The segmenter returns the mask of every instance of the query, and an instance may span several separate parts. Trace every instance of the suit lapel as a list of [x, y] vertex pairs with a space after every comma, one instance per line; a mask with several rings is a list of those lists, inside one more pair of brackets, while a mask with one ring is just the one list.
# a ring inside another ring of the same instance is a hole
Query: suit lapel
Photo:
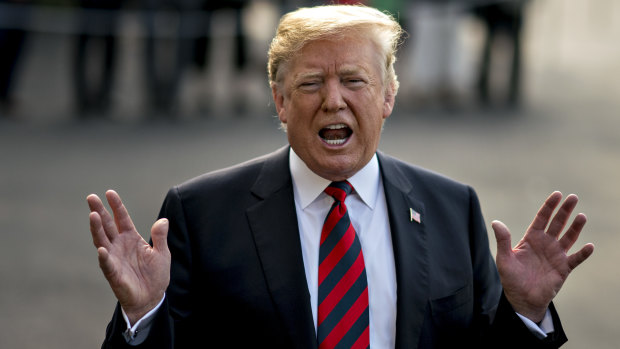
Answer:
[[[428, 252], [426, 236], [424, 225], [424, 204], [414, 197], [413, 186], [398, 167], [395, 160], [378, 152], [378, 156], [385, 192], [393, 244], [397, 277], [397, 310], [396, 333], [396, 348], [417, 348], [427, 305], [429, 284], [428, 279]], [[421, 224], [411, 219], [410, 208], [421, 215]]]
[[288, 162], [288, 146], [268, 158], [264, 163], [262, 171], [252, 189], [253, 194], [257, 196], [262, 201], [246, 210], [267, 284], [274, 302], [281, 316], [282, 321], [292, 342], [296, 343], [296, 348], [317, 348], [316, 337], [311, 310], [310, 299], [305, 274], [293, 194], [292, 183]]

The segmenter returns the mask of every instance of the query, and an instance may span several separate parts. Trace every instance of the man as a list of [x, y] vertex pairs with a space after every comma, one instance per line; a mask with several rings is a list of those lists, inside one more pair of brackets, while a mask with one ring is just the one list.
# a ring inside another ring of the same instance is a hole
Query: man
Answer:
[[118, 195], [112, 191], [105, 193], [114, 215], [109, 215], [98, 196], [89, 195], [91, 231], [101, 267], [119, 302], [102, 347], [188, 348], [193, 347], [236, 348], [451, 348], [455, 347], [496, 348], [558, 348], [566, 339], [551, 302], [570, 272], [594, 252], [590, 243], [571, 256], [566, 254], [579, 236], [587, 218], [579, 213], [561, 237], [578, 197], [570, 194], [560, 206], [561, 193], [550, 194], [520, 243], [512, 250], [508, 228], [500, 222], [492, 223], [498, 242], [498, 272], [489, 251], [485, 227], [475, 192], [469, 187], [423, 169], [408, 165], [377, 151], [383, 122], [391, 113], [399, 84], [393, 69], [395, 50], [402, 34], [400, 27], [390, 16], [363, 6], [330, 6], [298, 10], [283, 17], [269, 51], [269, 77], [277, 111], [291, 146], [228, 169], [200, 176], [170, 190], [151, 232], [152, 247], [138, 235]]

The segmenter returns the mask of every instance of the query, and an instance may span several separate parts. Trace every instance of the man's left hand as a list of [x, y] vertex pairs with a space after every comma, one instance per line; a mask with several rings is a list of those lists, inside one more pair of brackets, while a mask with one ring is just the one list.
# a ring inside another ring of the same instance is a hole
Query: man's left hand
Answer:
[[559, 291], [570, 273], [593, 253], [594, 245], [589, 243], [573, 254], [567, 255], [570, 249], [577, 240], [586, 222], [586, 216], [581, 213], [577, 215], [562, 237], [561, 235], [578, 201], [577, 196], [572, 194], [567, 197], [555, 215], [553, 213], [562, 200], [562, 193], [554, 192], [545, 201], [523, 237], [515, 247], [511, 248], [511, 235], [506, 225], [499, 221], [494, 221], [492, 225], [497, 242], [497, 255], [496, 260], [500, 277], [506, 298], [511, 304], [516, 312], [537, 323], [542, 320], [550, 303]]

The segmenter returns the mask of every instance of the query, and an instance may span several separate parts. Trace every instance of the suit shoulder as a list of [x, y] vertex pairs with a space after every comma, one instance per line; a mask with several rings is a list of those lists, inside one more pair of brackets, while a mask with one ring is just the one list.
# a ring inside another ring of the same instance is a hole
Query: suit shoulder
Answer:
[[225, 168], [205, 173], [196, 177], [190, 179], [172, 188], [178, 190], [179, 194], [185, 197], [194, 193], [215, 192], [221, 190], [231, 191], [229, 192], [242, 191], [247, 192], [264, 172], [265, 168], [275, 167], [279, 170], [288, 168], [288, 148], [282, 148], [274, 152]]

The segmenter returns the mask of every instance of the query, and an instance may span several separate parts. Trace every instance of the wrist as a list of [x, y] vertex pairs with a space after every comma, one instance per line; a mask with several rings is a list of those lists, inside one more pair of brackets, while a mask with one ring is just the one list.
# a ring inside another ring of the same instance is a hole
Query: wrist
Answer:
[[518, 313], [527, 318], [533, 322], [538, 325], [543, 321], [546, 311], [546, 307], [544, 310], [540, 311], [533, 311], [527, 312], [518, 310], [514, 310]]
[[163, 299], [163, 294], [162, 297], [154, 301], [142, 306], [126, 306], [121, 304], [121, 307], [131, 326], [135, 324], [146, 315], [154, 309], [158, 307], [161, 303]]
[[530, 320], [536, 324], [540, 324], [543, 320], [547, 312], [548, 306], [542, 307], [534, 307], [518, 303], [519, 302], [512, 302], [509, 298], [508, 300], [514, 311], [524, 317]]

